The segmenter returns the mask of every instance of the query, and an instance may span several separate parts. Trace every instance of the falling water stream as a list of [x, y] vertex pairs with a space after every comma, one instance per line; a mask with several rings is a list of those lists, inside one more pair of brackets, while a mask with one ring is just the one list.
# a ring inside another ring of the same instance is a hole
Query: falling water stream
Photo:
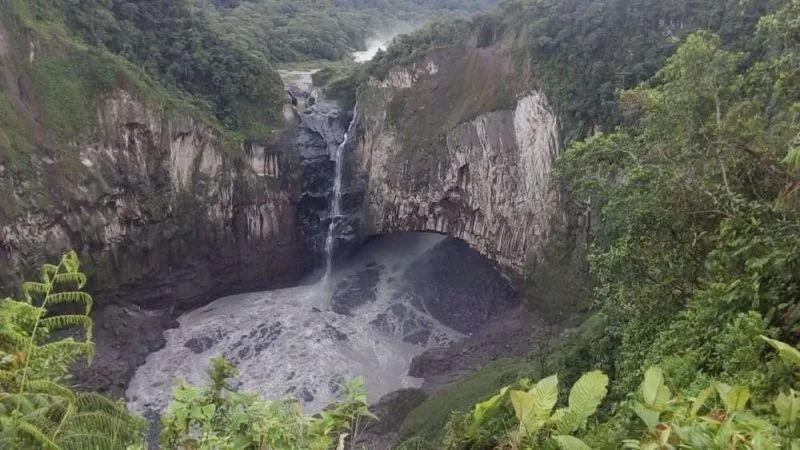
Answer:
[[330, 222], [326, 239], [325, 249], [326, 255], [326, 270], [323, 280], [326, 285], [332, 272], [334, 250], [337, 228], [342, 217], [342, 180], [343, 172], [344, 152], [348, 142], [350, 134], [356, 121], [357, 111], [358, 106], [356, 105], [353, 111], [353, 117], [347, 130], [344, 134], [342, 143], [337, 148], [333, 156], [335, 163], [335, 172], [333, 194]]

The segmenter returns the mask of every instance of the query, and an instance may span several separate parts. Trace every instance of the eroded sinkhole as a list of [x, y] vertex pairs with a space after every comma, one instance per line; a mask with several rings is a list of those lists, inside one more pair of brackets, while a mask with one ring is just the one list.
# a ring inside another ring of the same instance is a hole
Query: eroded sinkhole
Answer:
[[363, 375], [370, 402], [396, 389], [419, 385], [423, 380], [407, 376], [411, 359], [428, 348], [445, 346], [474, 332], [493, 317], [518, 304], [518, 298], [508, 282], [489, 261], [461, 241], [430, 233], [405, 233], [373, 238], [346, 260], [340, 261], [326, 284], [321, 282], [287, 289], [253, 293], [223, 298], [180, 317], [178, 328], [166, 332], [166, 347], [150, 355], [131, 381], [127, 394], [131, 407], [140, 412], [161, 412], [169, 400], [174, 379], [179, 378], [199, 384], [208, 382], [205, 372], [211, 357], [223, 354], [240, 368], [239, 387], [271, 398], [292, 394], [303, 401], [308, 412], [317, 412], [336, 399], [345, 379]]

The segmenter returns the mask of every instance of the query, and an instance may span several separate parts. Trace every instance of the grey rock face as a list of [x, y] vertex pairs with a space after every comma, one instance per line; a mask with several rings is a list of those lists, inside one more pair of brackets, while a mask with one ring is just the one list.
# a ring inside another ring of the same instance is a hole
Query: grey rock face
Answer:
[[[326, 102], [316, 90], [305, 94], [309, 100], [303, 110], [297, 113], [297, 122], [295, 134], [295, 145], [300, 158], [300, 165], [302, 184], [302, 194], [297, 207], [300, 229], [309, 248], [314, 249], [315, 259], [320, 262], [324, 259], [325, 241], [331, 220], [332, 196], [335, 172], [334, 156], [338, 147], [342, 144], [348, 126], [352, 118], [351, 114], [340, 110], [336, 105]], [[334, 249], [337, 254], [348, 250], [355, 239], [355, 229], [351, 217], [360, 204], [352, 201], [352, 194], [344, 191], [343, 210], [345, 217], [336, 219]], [[353, 146], [344, 151], [345, 158], [352, 154]], [[301, 95], [296, 92], [292, 95]]]
[[[353, 163], [357, 184], [363, 191], [364, 201], [361, 213], [361, 237], [403, 231], [435, 231], [461, 239], [503, 267], [509, 274], [520, 275], [527, 264], [540, 258], [555, 225], [566, 221], [561, 195], [551, 184], [551, 169], [560, 150], [559, 123], [555, 110], [542, 91], [521, 87], [503, 108], [487, 112], [476, 108], [479, 114], [455, 125], [446, 120], [463, 120], [463, 116], [451, 112], [470, 107], [471, 98], [492, 87], [467, 84], [455, 99], [449, 85], [457, 82], [459, 76], [446, 67], [452, 60], [427, 56], [407, 66], [393, 68], [384, 80], [372, 79], [361, 95], [358, 127], [361, 132]], [[461, 59], [497, 58], [469, 75], [481, 80], [480, 70], [490, 71], [495, 66], [510, 65], [510, 55], [491, 49], [469, 49]], [[415, 130], [406, 125], [421, 114], [427, 114], [425, 121], [440, 120], [440, 124], [417, 123]], [[418, 131], [436, 127], [427, 140], [417, 135]], [[437, 108], [449, 115], [445, 120], [426, 110]], [[438, 95], [444, 95], [441, 105], [433, 103]], [[420, 99], [421, 106], [410, 106], [413, 99]], [[513, 70], [509, 69], [508, 77], [515, 77]]]
[[205, 304], [214, 298], [234, 293], [289, 285], [309, 270], [312, 263], [297, 232], [296, 203], [300, 188], [290, 151], [279, 139], [244, 145], [239, 156], [233, 156], [222, 136], [214, 129], [189, 116], [148, 106], [121, 89], [98, 100], [96, 129], [70, 144], [77, 163], [68, 180], [57, 187], [46, 182], [53, 177], [46, 162], [36, 162], [45, 191], [53, 204], [48, 208], [31, 207], [13, 219], [0, 220], [0, 292], [14, 292], [21, 276], [31, 274], [42, 262], [55, 260], [65, 250], [77, 249], [90, 276], [89, 290], [95, 298], [97, 356], [90, 370], [78, 369], [77, 380], [83, 387], [119, 393], [144, 356], [162, 345], [161, 334], [178, 312]]

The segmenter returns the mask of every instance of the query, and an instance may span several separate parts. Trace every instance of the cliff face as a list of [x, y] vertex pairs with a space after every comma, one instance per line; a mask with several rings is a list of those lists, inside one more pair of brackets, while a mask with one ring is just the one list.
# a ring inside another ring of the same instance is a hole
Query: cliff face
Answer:
[[551, 234], [571, 220], [562, 204], [561, 194], [551, 185], [551, 170], [560, 149], [559, 126], [557, 115], [545, 95], [537, 89], [528, 68], [514, 62], [509, 43], [500, 42], [480, 49], [473, 42], [463, 46], [433, 51], [412, 63], [391, 69], [383, 79], [373, 78], [360, 97], [359, 122], [360, 137], [353, 162], [355, 189], [365, 191], [360, 230], [363, 236], [400, 231], [435, 231], [462, 239], [514, 275], [521, 275], [525, 266], [542, 257]]
[[21, 59], [10, 49], [6, 33], [0, 28], [0, 93], [29, 132], [26, 170], [17, 170], [12, 157], [21, 150], [0, 140], [0, 292], [14, 293], [22, 275], [33, 276], [38, 266], [72, 247], [78, 251], [90, 276], [89, 290], [95, 297], [97, 357], [91, 371], [81, 371], [77, 379], [87, 387], [119, 392], [146, 354], [162, 345], [162, 333], [177, 312], [201, 305], [223, 295], [289, 285], [309, 270], [312, 262], [297, 231], [295, 206], [301, 190], [289, 133], [277, 133], [266, 141], [244, 145], [227, 141], [217, 129], [183, 110], [146, 101], [127, 89], [117, 88], [91, 99], [91, 124], [66, 144], [57, 144], [41, 124], [45, 100], [29, 87], [28, 65], [37, 64], [35, 51]]

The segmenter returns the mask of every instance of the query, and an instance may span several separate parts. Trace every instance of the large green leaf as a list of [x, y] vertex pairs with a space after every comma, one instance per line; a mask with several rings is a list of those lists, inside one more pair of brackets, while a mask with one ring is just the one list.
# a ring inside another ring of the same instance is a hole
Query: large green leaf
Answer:
[[487, 414], [497, 408], [500, 403], [501, 399], [503, 399], [510, 387], [506, 386], [500, 390], [500, 392], [489, 399], [483, 402], [476, 404], [473, 410], [472, 417], [472, 424], [469, 426], [472, 431], [476, 430], [482, 423]]
[[536, 416], [539, 421], [545, 421], [549, 418], [558, 398], [558, 379], [556, 375], [553, 375], [539, 381], [534, 387], [531, 392], [533, 392], [535, 397], [535, 412]]
[[761, 338], [768, 343], [774, 348], [778, 351], [779, 355], [786, 361], [796, 365], [800, 365], [800, 351], [794, 347], [790, 345], [783, 342], [772, 339], [762, 335]]
[[708, 387], [699, 393], [697, 397], [694, 399], [690, 413], [691, 416], [696, 416], [699, 411], [704, 405], [710, 396], [714, 393], [715, 388], [713, 385]]
[[528, 391], [511, 391], [510, 395], [515, 412], [524, 433], [531, 435], [536, 433], [550, 417], [551, 412], [557, 401], [558, 393], [558, 380], [556, 374], [539, 381], [533, 388]]
[[534, 392], [518, 391], [510, 391], [510, 396], [516, 416], [520, 423], [520, 428], [523, 434], [534, 435], [542, 427], [543, 423], [537, 419], [535, 410], [536, 398]]
[[564, 450], [592, 450], [591, 447], [581, 440], [575, 437], [567, 435], [558, 435], [551, 437], [556, 443], [559, 449]]
[[644, 404], [655, 410], [662, 410], [671, 397], [671, 393], [664, 383], [663, 372], [659, 367], [651, 367], [646, 371], [644, 379], [640, 387], [640, 394], [643, 400]]
[[570, 391], [568, 402], [570, 413], [575, 415], [580, 427], [584, 426], [586, 420], [595, 413], [598, 407], [607, 394], [608, 377], [600, 371], [593, 371], [583, 375], [575, 384]]
[[800, 417], [800, 397], [798, 397], [797, 392], [791, 389], [789, 394], [780, 393], [774, 402], [775, 409], [779, 416], [781, 425], [788, 425], [797, 421], [798, 417]]
[[633, 401], [632, 407], [634, 412], [642, 421], [649, 429], [653, 430], [660, 422], [660, 412], [653, 410], [649, 408], [645, 405], [637, 401]]
[[728, 412], [743, 411], [750, 397], [750, 393], [747, 388], [740, 386], [730, 386], [724, 383], [717, 383], [717, 390]]

